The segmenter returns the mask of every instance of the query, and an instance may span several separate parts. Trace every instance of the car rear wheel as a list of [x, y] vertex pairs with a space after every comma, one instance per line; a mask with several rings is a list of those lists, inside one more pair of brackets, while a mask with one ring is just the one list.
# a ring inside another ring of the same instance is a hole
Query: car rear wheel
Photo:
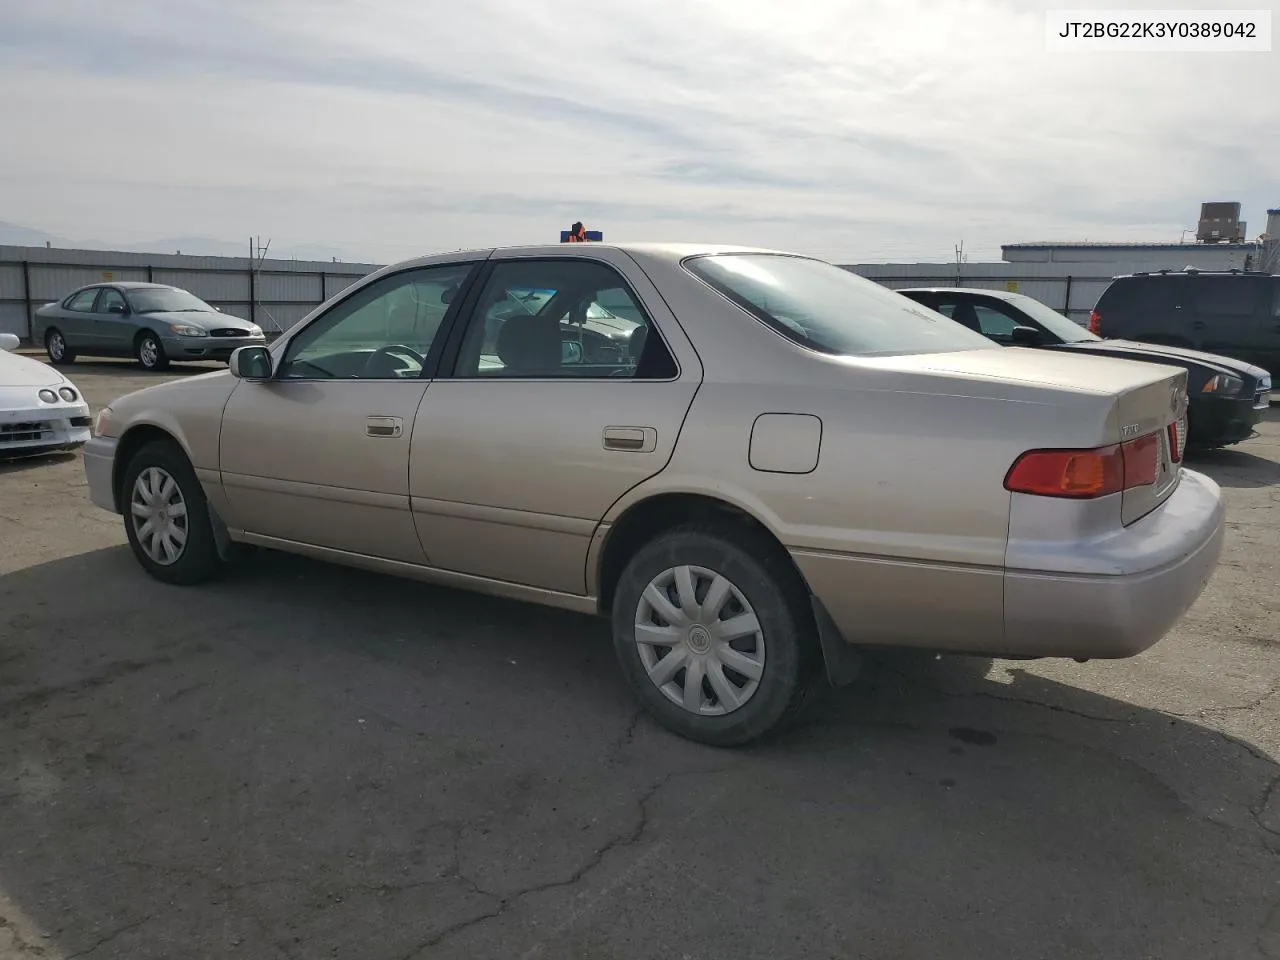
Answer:
[[169, 360], [162, 343], [154, 333], [144, 332], [138, 339], [136, 347], [136, 355], [141, 366], [148, 371], [163, 371], [169, 366]]
[[129, 462], [124, 475], [120, 498], [128, 539], [136, 558], [149, 574], [166, 583], [189, 585], [215, 577], [221, 566], [205, 496], [193, 469], [182, 451], [172, 442], [156, 441], [144, 445]]
[[735, 746], [755, 740], [798, 714], [818, 678], [815, 635], [802, 584], [779, 552], [731, 530], [693, 526], [670, 531], [641, 548], [626, 566], [615, 593], [612, 612], [614, 647], [624, 672], [646, 710], [665, 727], [689, 739], [717, 746]]
[[46, 333], [45, 344], [47, 353], [53, 365], [64, 365], [74, 362], [76, 355], [69, 347], [62, 332], [56, 328], [52, 328]]

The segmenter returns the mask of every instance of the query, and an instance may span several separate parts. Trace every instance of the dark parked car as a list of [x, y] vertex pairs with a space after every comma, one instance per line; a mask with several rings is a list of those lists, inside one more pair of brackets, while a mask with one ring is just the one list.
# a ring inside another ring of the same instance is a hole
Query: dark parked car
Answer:
[[910, 288], [898, 292], [949, 317], [1001, 344], [1037, 347], [1148, 361], [1185, 368], [1188, 372], [1188, 446], [1203, 448], [1219, 447], [1249, 439], [1269, 402], [1271, 379], [1267, 371], [1237, 359], [1167, 345], [1102, 338], [1031, 297], [1014, 293], [966, 288]]
[[1280, 275], [1187, 270], [1117, 276], [1100, 297], [1090, 319], [1090, 330], [1099, 335], [1195, 349], [1239, 359], [1269, 371], [1273, 378], [1280, 376]]
[[172, 361], [227, 360], [234, 348], [265, 343], [264, 333], [256, 324], [225, 314], [183, 289], [167, 285], [138, 282], [117, 282], [84, 286], [58, 302], [46, 304], [37, 311], [32, 328], [33, 340], [44, 345], [53, 364], [70, 364], [79, 355], [135, 357], [146, 370], [163, 370]]

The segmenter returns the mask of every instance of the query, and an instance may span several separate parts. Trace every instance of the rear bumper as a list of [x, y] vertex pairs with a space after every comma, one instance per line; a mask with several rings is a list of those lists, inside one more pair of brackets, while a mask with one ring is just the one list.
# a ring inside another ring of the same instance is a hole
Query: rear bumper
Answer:
[[1188, 446], [1217, 446], [1236, 443], [1248, 439], [1253, 435], [1266, 407], [1255, 400], [1254, 394], [1238, 398], [1206, 397], [1192, 399], [1188, 409]]
[[83, 463], [91, 501], [96, 506], [114, 513], [119, 512], [115, 499], [115, 492], [113, 488], [114, 461], [118, 441], [114, 438], [106, 437], [94, 437], [85, 444], [83, 451]]
[[1183, 469], [1178, 488], [1156, 511], [1093, 546], [1085, 542], [1071, 555], [1070, 570], [1007, 570], [1005, 580], [1005, 651], [1032, 656], [1118, 658], [1136, 655], [1159, 641], [1198, 599], [1218, 563], [1224, 535], [1224, 505], [1219, 487], [1212, 479], [1193, 471]]

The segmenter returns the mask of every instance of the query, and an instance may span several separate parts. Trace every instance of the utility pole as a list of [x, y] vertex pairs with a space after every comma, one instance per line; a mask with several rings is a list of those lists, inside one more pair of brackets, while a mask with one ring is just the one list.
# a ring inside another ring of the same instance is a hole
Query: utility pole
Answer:
[[[257, 324], [257, 274], [261, 269], [271, 242], [270, 237], [264, 247], [261, 243], [260, 237], [249, 237], [249, 321]], [[273, 326], [278, 330], [278, 326], [268, 310], [264, 308], [264, 312], [271, 320]]]

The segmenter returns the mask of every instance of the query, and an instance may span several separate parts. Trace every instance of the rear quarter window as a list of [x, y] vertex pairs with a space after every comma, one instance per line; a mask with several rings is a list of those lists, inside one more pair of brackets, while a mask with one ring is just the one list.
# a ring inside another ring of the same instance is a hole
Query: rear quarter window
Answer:
[[1197, 279], [1191, 303], [1198, 314], [1213, 316], [1250, 316], [1255, 312], [1263, 284], [1250, 277], [1212, 277]]

